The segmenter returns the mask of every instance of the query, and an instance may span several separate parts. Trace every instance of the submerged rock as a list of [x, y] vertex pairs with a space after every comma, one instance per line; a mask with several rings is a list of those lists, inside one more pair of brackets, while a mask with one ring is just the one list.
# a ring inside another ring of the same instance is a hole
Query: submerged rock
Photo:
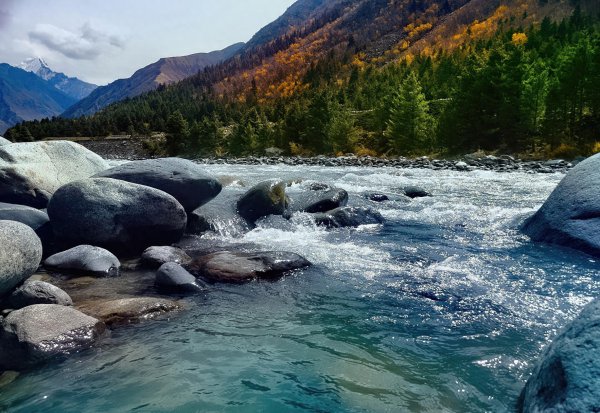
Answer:
[[596, 256], [600, 256], [600, 190], [600, 153], [582, 162], [569, 172], [536, 214], [526, 221], [523, 227], [523, 232], [531, 237], [535, 241], [557, 244], [580, 250]]
[[52, 230], [49, 218], [46, 212], [30, 207], [22, 205], [4, 203], [0, 202], [0, 220], [6, 220], [20, 222], [28, 226], [33, 229], [41, 240], [44, 246], [47, 246], [51, 243], [53, 236]]
[[57, 240], [67, 246], [86, 244], [97, 245], [118, 254], [138, 253], [151, 246], [170, 245], [178, 241], [183, 235], [187, 221], [185, 210], [173, 197], [159, 190], [145, 186], [107, 178], [95, 178], [73, 182], [62, 187], [56, 192], [48, 206], [48, 211]]
[[201, 292], [206, 290], [206, 286], [200, 282], [191, 274], [180, 265], [173, 262], [169, 262], [160, 267], [157, 272], [155, 282], [155, 286], [160, 290], [168, 292], [190, 292], [194, 293]]
[[81, 245], [51, 256], [44, 261], [44, 265], [47, 269], [52, 270], [66, 274], [83, 275], [102, 277], [118, 276], [121, 264], [118, 258], [110, 252], [102, 248], [89, 245]]
[[180, 305], [173, 301], [165, 299], [152, 297], [137, 297], [135, 298], [127, 298], [112, 300], [107, 300], [91, 301], [84, 303], [79, 306], [80, 310], [103, 321], [107, 325], [112, 326], [138, 322], [156, 317], [166, 313], [181, 309]]
[[599, 412], [600, 400], [600, 300], [598, 299], [585, 308], [579, 317], [566, 327], [545, 350], [520, 396], [517, 411], [523, 413], [546, 412]]
[[408, 186], [403, 188], [403, 193], [408, 197], [413, 199], [415, 198], [428, 197], [432, 196], [431, 193], [420, 187], [416, 186]]
[[130, 162], [107, 170], [95, 175], [95, 177], [116, 179], [147, 186], [158, 189], [171, 195], [189, 212], [193, 211], [211, 200], [221, 192], [222, 186], [215, 178], [207, 174], [201, 166], [191, 161], [179, 158], [166, 158], [162, 159], [150, 159]]
[[326, 212], [346, 205], [348, 201], [348, 193], [342, 189], [329, 189], [327, 190], [316, 190], [304, 191], [291, 197], [289, 206], [292, 211], [304, 212], [311, 213]]
[[24, 224], [13, 221], [0, 221], [0, 296], [5, 295], [32, 275], [38, 268], [42, 258], [42, 244], [40, 240], [33, 230]]
[[45, 142], [19, 143], [0, 147], [0, 202], [4, 202], [30, 206], [36, 208], [45, 208], [55, 191], [62, 186], [73, 181], [86, 178], [106, 169], [108, 165], [102, 158], [80, 145], [66, 141], [50, 141]]
[[378, 224], [382, 224], [384, 220], [380, 213], [369, 208], [359, 207], [344, 207], [333, 210], [327, 213], [313, 214], [316, 224], [330, 228], [353, 227], [357, 227], [361, 225]]
[[180, 248], [167, 246], [161, 246], [159, 247], [148, 247], [143, 253], [141, 259], [144, 266], [154, 269], [158, 268], [166, 263], [188, 264], [191, 261], [191, 257]]
[[273, 180], [260, 183], [252, 188], [241, 197], [237, 203], [237, 210], [240, 216], [252, 224], [256, 222], [259, 218], [271, 215], [284, 215], [287, 205], [287, 198], [285, 193], [286, 183], [280, 180]]
[[73, 303], [71, 297], [63, 290], [49, 283], [41, 281], [27, 281], [7, 298], [7, 307], [14, 310], [20, 309], [31, 305], [42, 304], [53, 304], [65, 306], [71, 306]]
[[10, 313], [2, 322], [0, 330], [0, 369], [20, 370], [58, 355], [66, 355], [87, 348], [97, 341], [105, 332], [105, 324], [70, 307], [50, 304], [40, 304], [26, 307]]
[[235, 283], [242, 283], [257, 279], [275, 280], [284, 276], [286, 272], [307, 267], [311, 265], [309, 261], [297, 254], [286, 252], [269, 252], [251, 253], [223, 251], [197, 258], [186, 268], [193, 274], [212, 282]]

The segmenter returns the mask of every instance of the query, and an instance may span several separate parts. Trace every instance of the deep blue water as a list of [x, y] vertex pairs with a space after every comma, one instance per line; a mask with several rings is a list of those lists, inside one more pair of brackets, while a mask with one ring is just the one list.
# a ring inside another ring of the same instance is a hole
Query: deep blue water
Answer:
[[254, 283], [238, 286], [214, 286], [207, 295], [187, 299], [188, 310], [174, 317], [117, 330], [99, 347], [23, 376], [0, 390], [0, 411], [19, 412], [388, 412], [510, 412], [537, 356], [548, 341], [600, 291], [598, 264], [591, 257], [565, 249], [534, 244], [518, 232], [518, 225], [544, 201], [563, 175], [500, 174], [489, 172], [458, 173], [445, 171], [345, 168], [206, 166], [213, 174], [231, 176], [248, 186], [266, 178], [305, 179], [332, 183], [349, 191], [352, 204], [370, 204], [358, 197], [364, 190], [391, 193], [408, 184], [420, 184], [436, 196], [409, 202], [370, 203], [388, 219], [385, 225], [330, 231], [314, 227], [306, 216], [295, 217], [291, 223], [272, 218], [241, 238], [216, 236], [233, 244], [255, 243], [264, 248], [294, 251], [310, 259], [315, 266], [274, 283]]

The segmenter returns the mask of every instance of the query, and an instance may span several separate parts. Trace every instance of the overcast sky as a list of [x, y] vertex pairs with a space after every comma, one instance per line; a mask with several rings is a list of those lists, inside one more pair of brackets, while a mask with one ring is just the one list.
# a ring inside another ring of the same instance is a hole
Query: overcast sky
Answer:
[[295, 0], [0, 0], [0, 63], [18, 64], [28, 57], [43, 57], [52, 69], [101, 85], [117, 79], [131, 76], [134, 71], [155, 61], [162, 57], [177, 56], [222, 49], [234, 43], [249, 40], [255, 32], [281, 15]]

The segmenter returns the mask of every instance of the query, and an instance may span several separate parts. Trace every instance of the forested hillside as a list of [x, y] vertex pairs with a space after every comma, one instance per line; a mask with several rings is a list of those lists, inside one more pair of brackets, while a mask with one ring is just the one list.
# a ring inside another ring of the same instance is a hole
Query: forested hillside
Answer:
[[[273, 40], [260, 41], [228, 61], [180, 83], [109, 107], [94, 116], [71, 120], [57, 119], [23, 123], [9, 132], [9, 138], [61, 136], [100, 136], [122, 132], [145, 134], [155, 131], [169, 132], [164, 150], [172, 153], [241, 155], [264, 152], [265, 148], [276, 147], [293, 154], [347, 153], [387, 155], [413, 155], [431, 153], [462, 153], [479, 149], [515, 152], [553, 151], [570, 157], [600, 149], [600, 59], [600, 31], [598, 3], [590, 1], [537, 0], [533, 1], [457, 0], [396, 1], [376, 0], [352, 2], [340, 1], [314, 2], [319, 12], [311, 14], [302, 26], [297, 24]], [[274, 24], [277, 35], [282, 26]]]

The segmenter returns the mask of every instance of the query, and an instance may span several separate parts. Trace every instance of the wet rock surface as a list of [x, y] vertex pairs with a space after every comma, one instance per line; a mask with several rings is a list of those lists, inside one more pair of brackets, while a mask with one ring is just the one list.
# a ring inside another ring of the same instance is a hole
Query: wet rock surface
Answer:
[[380, 213], [370, 208], [358, 207], [343, 207], [324, 213], [312, 214], [316, 224], [330, 228], [357, 227], [361, 225], [380, 224], [384, 223], [384, 219]]
[[237, 202], [237, 210], [240, 216], [252, 224], [256, 222], [259, 218], [271, 215], [283, 215], [287, 207], [287, 200], [285, 190], [286, 186], [285, 182], [278, 180], [272, 180], [264, 182], [258, 184], [246, 192]]
[[208, 290], [207, 286], [197, 279], [180, 265], [174, 262], [170, 262], [162, 265], [158, 270], [156, 274], [155, 285], [159, 291], [168, 293], [171, 292], [181, 292], [196, 293]]
[[166, 299], [154, 297], [132, 297], [110, 300], [87, 301], [76, 306], [83, 312], [101, 320], [108, 326], [112, 326], [138, 322], [160, 316], [161, 315], [181, 309], [181, 305], [174, 301]]
[[118, 276], [121, 264], [118, 258], [110, 252], [102, 248], [89, 245], [81, 245], [56, 254], [49, 257], [44, 261], [44, 265], [48, 270], [60, 272], [64, 274], [81, 275], [85, 275], [101, 277], [107, 277]]

